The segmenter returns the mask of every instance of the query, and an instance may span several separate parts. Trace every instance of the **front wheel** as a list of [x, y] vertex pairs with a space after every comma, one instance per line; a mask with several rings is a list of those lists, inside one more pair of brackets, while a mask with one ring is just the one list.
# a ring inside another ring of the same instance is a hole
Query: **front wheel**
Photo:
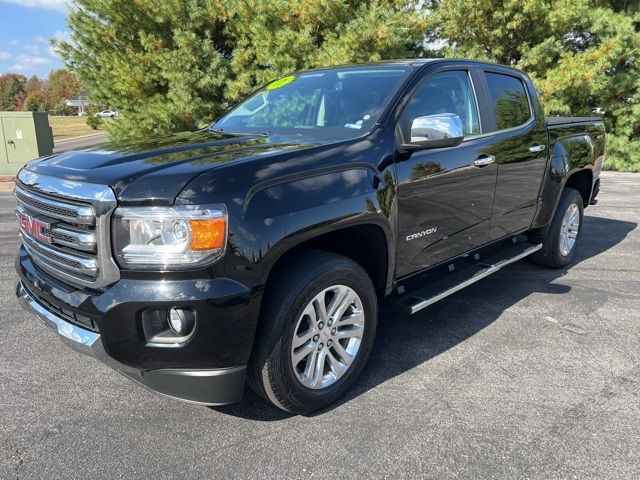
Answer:
[[355, 381], [366, 362], [374, 340], [377, 324], [377, 298], [372, 282], [364, 269], [349, 258], [322, 251], [307, 251], [288, 260], [285, 268], [280, 268], [265, 296], [257, 340], [249, 371], [249, 384], [263, 397], [281, 409], [294, 413], [309, 413], [328, 405], [341, 396]]
[[565, 188], [562, 194], [553, 219], [543, 243], [542, 249], [532, 256], [532, 260], [539, 264], [553, 268], [562, 268], [571, 262], [575, 254], [576, 247], [581, 235], [583, 222], [584, 210], [582, 195], [574, 188]]

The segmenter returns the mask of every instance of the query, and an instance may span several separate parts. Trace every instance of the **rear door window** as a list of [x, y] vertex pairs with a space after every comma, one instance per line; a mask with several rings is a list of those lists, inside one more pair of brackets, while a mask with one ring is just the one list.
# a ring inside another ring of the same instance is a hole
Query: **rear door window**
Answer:
[[495, 113], [496, 126], [497, 130], [501, 130], [513, 128], [523, 125], [532, 117], [532, 114], [525, 86], [521, 79], [508, 75], [489, 72], [485, 72], [485, 76], [489, 91], [490, 97], [489, 101]]

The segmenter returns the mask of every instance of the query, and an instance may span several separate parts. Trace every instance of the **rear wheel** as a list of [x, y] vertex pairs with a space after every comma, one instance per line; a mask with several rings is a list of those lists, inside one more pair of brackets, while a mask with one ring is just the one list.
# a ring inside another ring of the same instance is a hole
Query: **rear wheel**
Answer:
[[377, 301], [374, 287], [367, 273], [357, 263], [346, 257], [322, 251], [307, 251], [290, 259], [273, 280], [273, 284], [265, 294], [265, 303], [261, 316], [257, 341], [249, 371], [249, 383], [260, 395], [281, 409], [294, 413], [309, 413], [336, 401], [353, 383], [365, 364], [372, 346], [377, 325]]
[[543, 248], [531, 257], [536, 263], [553, 268], [562, 268], [571, 262], [574, 256], [576, 247], [582, 231], [584, 209], [582, 196], [576, 189], [566, 188], [562, 194], [553, 219], [543, 243]]

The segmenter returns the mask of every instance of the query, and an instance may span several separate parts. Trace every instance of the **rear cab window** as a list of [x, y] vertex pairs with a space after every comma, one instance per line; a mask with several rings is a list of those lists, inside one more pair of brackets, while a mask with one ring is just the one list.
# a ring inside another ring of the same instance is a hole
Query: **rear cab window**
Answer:
[[493, 114], [495, 114], [495, 131], [505, 130], [519, 127], [527, 123], [532, 117], [532, 112], [526, 88], [522, 80], [517, 77], [505, 74], [485, 71], [485, 77], [488, 89], [489, 96], [488, 101]]

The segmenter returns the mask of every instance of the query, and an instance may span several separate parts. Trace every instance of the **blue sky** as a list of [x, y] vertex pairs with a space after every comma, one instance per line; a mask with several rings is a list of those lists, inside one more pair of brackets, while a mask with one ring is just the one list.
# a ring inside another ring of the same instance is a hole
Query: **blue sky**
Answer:
[[10, 72], [23, 74], [28, 77], [35, 74], [41, 77], [46, 77], [51, 69], [62, 67], [60, 59], [50, 47], [49, 38], [68, 39], [69, 33], [66, 21], [66, 13], [67, 9], [64, 0], [0, 0], [0, 73]]

